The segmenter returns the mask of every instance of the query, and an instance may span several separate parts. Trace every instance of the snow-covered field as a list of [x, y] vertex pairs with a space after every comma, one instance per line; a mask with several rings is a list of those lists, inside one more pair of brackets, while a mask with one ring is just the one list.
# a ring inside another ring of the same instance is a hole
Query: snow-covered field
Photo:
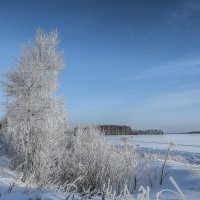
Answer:
[[[66, 193], [58, 191], [54, 188], [45, 190], [41, 190], [37, 188], [31, 187], [31, 185], [26, 185], [21, 182], [19, 178], [19, 174], [11, 170], [8, 166], [9, 159], [5, 156], [1, 156], [0, 159], [0, 199], [5, 200], [51, 200], [82, 199], [76, 195], [74, 199], [72, 194], [68, 199], [69, 193]], [[169, 171], [171, 176], [175, 179], [177, 184], [178, 184], [185, 195], [187, 200], [200, 200], [200, 169], [196, 166], [190, 166], [184, 165], [180, 163], [169, 161], [166, 167], [166, 171]], [[170, 189], [177, 192], [177, 189], [167, 179], [162, 186], [159, 186], [158, 178], [159, 177], [155, 178], [155, 173], [156, 169], [158, 173], [161, 165], [163, 161], [157, 160], [151, 162], [151, 166], [155, 167], [151, 173], [152, 188], [150, 188], [150, 194], [151, 200], [156, 200], [156, 193], [164, 189]], [[162, 194], [164, 194], [165, 200], [181, 200], [180, 196], [174, 194], [174, 193], [167, 192]], [[159, 200], [163, 200], [160, 197]], [[99, 197], [95, 199], [100, 199]]]
[[[184, 135], [166, 135], [156, 136], [152, 135], [146, 136], [106, 136], [107, 140], [113, 144], [120, 145], [124, 139], [130, 144], [138, 145], [137, 151], [142, 154], [147, 155], [147, 166], [147, 171], [143, 171], [141, 176], [146, 177], [138, 182], [138, 186], [142, 184], [145, 188], [150, 185], [147, 173], [149, 171], [152, 187], [150, 187], [150, 194], [151, 200], [156, 200], [156, 193], [165, 189], [169, 189], [177, 192], [177, 188], [169, 181], [169, 177], [172, 176], [184, 194], [187, 200], [200, 200], [200, 150], [198, 146], [200, 139], [200, 135]], [[72, 195], [68, 198], [69, 193], [60, 192], [55, 187], [43, 189], [45, 188], [38, 188], [31, 185], [26, 185], [20, 181], [20, 174], [12, 170], [8, 167], [9, 159], [3, 152], [1, 152], [0, 161], [0, 199], [7, 200], [15, 200], [13, 199], [22, 200], [59, 200], [72, 199]], [[171, 149], [169, 159], [166, 164], [165, 170], [164, 171], [167, 175], [162, 186], [159, 185], [160, 174], [163, 161], [166, 155], [166, 151], [171, 141], [178, 144]], [[165, 200], [180, 200], [182, 197], [170, 192], [165, 193]], [[74, 199], [82, 199], [76, 195]], [[173, 159], [178, 157], [180, 159]], [[100, 197], [96, 198], [100, 200]], [[161, 200], [164, 198], [158, 198]]]
[[129, 143], [132, 144], [138, 145], [141, 147], [159, 149], [166, 149], [170, 144], [172, 141], [175, 145], [176, 144], [175, 150], [190, 152], [196, 153], [200, 153], [200, 134], [165, 134], [163, 135], [144, 135], [124, 136], [106, 136], [108, 140], [114, 144], [120, 144], [121, 142], [121, 138], [127, 138]]
[[[177, 190], [174, 186], [169, 180], [170, 175], [174, 179], [184, 194], [186, 198], [186, 200], [200, 200], [200, 169], [198, 166], [190, 165], [186, 165], [182, 163], [173, 161], [168, 161], [166, 165], [165, 172], [170, 174], [166, 176], [166, 177], [165, 181], [164, 181], [162, 186], [159, 185], [159, 175], [161, 167], [163, 163], [163, 161], [159, 160], [155, 160], [150, 163], [151, 167], [152, 167], [150, 171], [151, 173], [152, 189], [150, 186], [150, 194], [151, 200], [154, 200], [157, 192], [158, 192], [165, 189], [169, 189], [177, 192]], [[169, 192], [163, 194], [165, 194], [165, 200], [181, 200], [181, 198], [173, 193]], [[155, 172], [157, 177], [155, 180]], [[158, 199], [162, 200], [162, 198]]]
[[[130, 144], [137, 146], [137, 151], [142, 154], [143, 154], [148, 158], [152, 158], [152, 161], [150, 163], [152, 169], [151, 174], [156, 174], [152, 171], [157, 170], [157, 175], [159, 175], [159, 171], [163, 163], [163, 159], [166, 157], [167, 151], [169, 147], [171, 142], [174, 144], [170, 150], [169, 157], [166, 166], [165, 171], [170, 173], [168, 174], [174, 178], [186, 196], [186, 200], [200, 200], [200, 134], [167, 134], [165, 135], [147, 135], [125, 136], [106, 136], [107, 140], [111, 143], [117, 145], [121, 145], [124, 140]], [[151, 193], [152, 199], [156, 192], [164, 188], [168, 188], [173, 189], [173, 185], [169, 181], [167, 177], [163, 185], [164, 186], [159, 187], [156, 180], [151, 189]], [[166, 199], [176, 199], [169, 196], [169, 193]]]
[[180, 161], [191, 164], [200, 165], [200, 134], [167, 134], [163, 135], [147, 135], [125, 136], [106, 136], [107, 140], [111, 143], [116, 145], [120, 145], [124, 139], [130, 144], [132, 145], [136, 145], [137, 147], [137, 151], [141, 153], [144, 153], [150, 155], [155, 155], [159, 157], [161, 157], [165, 156], [169, 147], [171, 142], [174, 144], [170, 150], [170, 157], [174, 159], [172, 160]]

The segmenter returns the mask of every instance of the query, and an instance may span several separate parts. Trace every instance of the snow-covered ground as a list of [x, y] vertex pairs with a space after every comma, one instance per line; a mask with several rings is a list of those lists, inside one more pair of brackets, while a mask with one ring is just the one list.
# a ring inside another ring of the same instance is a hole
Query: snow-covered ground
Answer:
[[[151, 200], [154, 200], [155, 198], [156, 193], [164, 189], [170, 189], [177, 192], [177, 190], [174, 186], [169, 180], [170, 175], [174, 179], [186, 197], [186, 200], [200, 200], [200, 169], [198, 166], [190, 165], [186, 165], [182, 163], [173, 161], [168, 161], [165, 168], [165, 173], [169, 173], [166, 177], [161, 187], [159, 184], [161, 167], [163, 163], [163, 161], [159, 160], [155, 160], [150, 163], [151, 168], [150, 172], [151, 174], [152, 188], [150, 188], [150, 192]], [[170, 192], [166, 192], [165, 195], [165, 199], [168, 200], [173, 200], [178, 199], [176, 200], [182, 199]], [[155, 172], [156, 174], [156, 179], [155, 176]], [[147, 182], [148, 184], [148, 179]]]
[[[170, 172], [169, 173], [164, 182], [163, 186], [159, 187], [159, 180], [154, 181], [153, 186], [151, 189], [151, 198], [154, 199], [155, 193], [164, 188], [168, 188], [173, 189], [174, 186], [168, 181], [169, 176], [172, 176], [180, 187], [186, 196], [186, 200], [200, 200], [200, 134], [189, 134], [191, 135], [183, 134], [168, 134], [164, 135], [148, 135], [126, 136], [106, 136], [107, 140], [111, 143], [117, 145], [121, 145], [124, 140], [129, 144], [136, 145], [137, 152], [143, 154], [148, 158], [152, 158], [149, 165], [151, 169], [150, 172], [151, 176], [155, 176], [155, 173], [157, 173], [157, 180], [162, 167], [163, 160], [166, 156], [169, 146], [172, 141], [175, 145], [173, 145], [170, 151], [169, 158], [166, 165], [165, 172]], [[167, 199], [176, 199], [174, 196], [173, 198], [168, 194]], [[152, 182], [155, 179], [151, 178]]]
[[[200, 154], [198, 147], [198, 144], [200, 140], [200, 135], [196, 135], [192, 138], [193, 135], [174, 135], [154, 136], [107, 136], [107, 140], [113, 144], [118, 144], [119, 146], [122, 142], [121, 138], [125, 137], [128, 142], [132, 144], [140, 145], [137, 151], [142, 154], [150, 155], [150, 158], [157, 158], [155, 159], [149, 159], [147, 165], [147, 171], [142, 171], [141, 167], [142, 174], [139, 175], [144, 177], [138, 183], [138, 189], [140, 184], [145, 187], [150, 186], [149, 179], [146, 172], [149, 171], [152, 187], [150, 187], [150, 194], [151, 200], [156, 200], [156, 193], [164, 189], [170, 189], [177, 192], [177, 190], [173, 184], [169, 180], [169, 176], [173, 177], [176, 182], [179, 186], [186, 197], [186, 200], [200, 200], [200, 166], [199, 162]], [[67, 198], [69, 193], [60, 192], [53, 188], [40, 189], [30, 184], [26, 186], [25, 184], [20, 181], [20, 174], [10, 169], [8, 165], [9, 163], [9, 158], [2, 152], [0, 155], [0, 199], [5, 200], [66, 200], [66, 199], [70, 200], [73, 198]], [[184, 159], [169, 159], [163, 172], [168, 174], [164, 180], [162, 187], [159, 184], [161, 168], [163, 163], [162, 156], [165, 157], [167, 148], [168, 148], [171, 141], [177, 144], [185, 144], [183, 145], [191, 144], [197, 146], [192, 150], [189, 145], [189, 151], [186, 146], [181, 146], [185, 149], [178, 149], [179, 145], [175, 147], [170, 151], [170, 155], [175, 154], [171, 157], [179, 157]], [[165, 200], [177, 200], [181, 199], [181, 197], [166, 191]], [[149, 142], [155, 142], [154, 145]], [[191, 162], [195, 158], [195, 162]], [[81, 199], [77, 197], [73, 199]], [[158, 155], [154, 157], [153, 155]]]
[[138, 145], [141, 147], [159, 149], [165, 149], [170, 146], [168, 145], [172, 142], [176, 144], [176, 146], [175, 150], [190, 152], [196, 153], [200, 153], [200, 134], [166, 134], [162, 135], [144, 135], [124, 136], [106, 136], [108, 140], [114, 144], [120, 144], [121, 142], [121, 138], [127, 138], [129, 143], [132, 144]]
[[[156, 200], [156, 193], [164, 189], [169, 189], [173, 190], [177, 192], [177, 191], [173, 184], [171, 184], [169, 180], [169, 176], [172, 176], [176, 181], [185, 195], [187, 200], [200, 200], [200, 169], [196, 166], [182, 165], [184, 164], [172, 161], [168, 161], [165, 170], [166, 172], [170, 172], [162, 186], [159, 186], [159, 174], [160, 166], [164, 163], [160, 160], [153, 160], [151, 164], [152, 169], [150, 169], [152, 185], [152, 188], [150, 188], [150, 194], [151, 200]], [[20, 181], [19, 174], [12, 170], [8, 167], [9, 159], [5, 156], [1, 156], [0, 159], [0, 199], [5, 200], [66, 200], [69, 194], [68, 193], [58, 192], [57, 193], [55, 189], [51, 190], [42, 190], [42, 191], [37, 188], [31, 187], [31, 185], [26, 186]], [[165, 193], [165, 200], [178, 200], [182, 198], [170, 192]], [[142, 183], [145, 187], [149, 185], [147, 178], [146, 183]], [[74, 198], [74, 199], [82, 199], [80, 198]], [[68, 198], [71, 200], [72, 198]], [[162, 198], [158, 199], [161, 200]]]
[[186, 163], [200, 165], [200, 134], [167, 134], [163, 135], [147, 135], [125, 136], [106, 136], [107, 140], [111, 143], [117, 145], [118, 145], [122, 144], [124, 139], [128, 142], [128, 144], [134, 145], [137, 146], [137, 151], [141, 153], [144, 153], [148, 155], [152, 155], [156, 156], [161, 157], [165, 156], [169, 147], [171, 142], [174, 144], [170, 150], [170, 156], [172, 160], [185, 162]]
[[68, 194], [66, 193], [61, 192], [57, 192], [54, 190], [41, 190], [38, 188], [30, 184], [28, 185], [25, 184], [20, 181], [20, 174], [15, 171], [12, 171], [9, 167], [9, 158], [5, 155], [1, 155], [0, 158], [0, 199], [3, 200], [63, 200], [67, 198]]

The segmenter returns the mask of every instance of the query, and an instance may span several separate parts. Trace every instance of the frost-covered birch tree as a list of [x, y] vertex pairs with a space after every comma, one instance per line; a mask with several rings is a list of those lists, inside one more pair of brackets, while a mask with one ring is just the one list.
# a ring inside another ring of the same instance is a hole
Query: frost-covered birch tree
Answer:
[[58, 40], [58, 33], [54, 31], [47, 33], [41, 30], [37, 30], [34, 41], [30, 41], [28, 45], [23, 47], [23, 51], [15, 67], [5, 74], [5, 80], [3, 84], [6, 98], [5, 106], [8, 123], [7, 137], [11, 145], [10, 153], [12, 153], [13, 163], [15, 166], [22, 165], [22, 169], [24, 173], [24, 179], [26, 179], [29, 173], [35, 173], [40, 178], [49, 172], [53, 173], [52, 169], [58, 161], [58, 151], [62, 151], [61, 147], [64, 148], [65, 134], [69, 128], [69, 124], [64, 111], [63, 100], [54, 95], [58, 85], [58, 79], [60, 71], [64, 68], [63, 57], [63, 53], [57, 50]]

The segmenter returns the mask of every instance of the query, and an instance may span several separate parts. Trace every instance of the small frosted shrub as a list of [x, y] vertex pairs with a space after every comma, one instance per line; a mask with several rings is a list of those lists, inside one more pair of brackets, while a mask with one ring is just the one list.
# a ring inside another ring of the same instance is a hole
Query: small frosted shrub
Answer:
[[79, 129], [76, 133], [73, 140], [73, 144], [70, 149], [66, 150], [66, 156], [64, 160], [60, 169], [61, 180], [66, 181], [72, 182], [79, 177], [81, 177], [77, 183], [79, 191], [82, 191], [87, 189], [91, 190], [98, 189], [102, 189], [104, 183], [107, 183], [109, 179], [112, 184], [116, 184], [123, 180], [133, 177], [138, 162], [136, 154], [133, 147], [126, 145], [120, 148], [110, 144], [106, 140], [104, 134], [99, 132], [94, 126], [89, 128], [85, 128]]

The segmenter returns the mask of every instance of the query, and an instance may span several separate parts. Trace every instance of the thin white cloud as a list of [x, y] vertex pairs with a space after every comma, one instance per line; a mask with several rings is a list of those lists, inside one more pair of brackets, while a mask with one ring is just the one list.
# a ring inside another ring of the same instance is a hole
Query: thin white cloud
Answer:
[[200, 9], [200, 2], [198, 1], [191, 1], [193, 2], [189, 1], [188, 6], [188, 8], [192, 10], [196, 10], [199, 11]]
[[135, 73], [134, 75], [125, 77], [120, 80], [124, 81], [132, 81], [150, 79], [154, 78], [153, 79], [165, 76], [177, 76], [186, 75], [190, 73], [195, 74], [198, 72], [200, 72], [200, 60], [195, 60], [191, 61], [175, 63], [169, 63], [169, 64], [151, 68], [146, 69]]
[[180, 3], [178, 8], [177, 10], [177, 6], [174, 10], [172, 10], [164, 15], [164, 17], [166, 21], [167, 27], [174, 31], [176, 31], [182, 29], [182, 27], [189, 26], [194, 15], [197, 17], [196, 13], [199, 13], [200, 7], [200, 1], [197, 1], [188, 0], [184, 1], [180, 1]]
[[184, 108], [184, 109], [188, 106], [193, 106], [197, 104], [200, 104], [200, 90], [199, 88], [195, 88], [193, 89], [183, 90], [170, 92], [158, 95], [147, 99], [141, 103], [137, 104], [137, 105], [135, 108], [135, 112], [140, 113], [147, 112], [147, 113], [165, 110], [171, 109]]
[[156, 46], [148, 49], [144, 52], [152, 52], [157, 51], [161, 49], [163, 49], [170, 46], [170, 44], [166, 44], [164, 45]]

